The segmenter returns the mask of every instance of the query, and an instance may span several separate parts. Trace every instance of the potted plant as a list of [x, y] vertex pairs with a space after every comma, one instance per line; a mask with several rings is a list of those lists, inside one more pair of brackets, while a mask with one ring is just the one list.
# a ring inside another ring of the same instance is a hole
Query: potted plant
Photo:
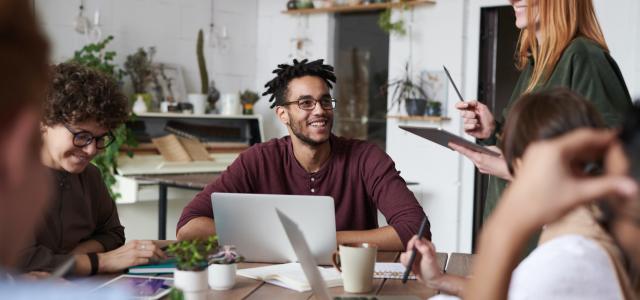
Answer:
[[[152, 60], [155, 53], [155, 47], [149, 47], [148, 52], [141, 48], [140, 48], [133, 54], [127, 56], [124, 65], [125, 72], [131, 79], [134, 91], [134, 112], [141, 113], [151, 109], [159, 105], [152, 105], [152, 96], [147, 92], [147, 88], [154, 78], [154, 74], [152, 66]], [[140, 101], [143, 101], [146, 109], [143, 112], [143, 107], [140, 107]]]
[[250, 90], [246, 90], [243, 92], [239, 93], [239, 98], [240, 98], [243, 109], [243, 114], [248, 115], [254, 114], [253, 113], [253, 109], [254, 105], [260, 98], [258, 94], [257, 93]]
[[[124, 124], [114, 130], [115, 141], [93, 159], [92, 162], [99, 170], [111, 196], [115, 200], [121, 195], [113, 191], [113, 186], [116, 182], [115, 176], [117, 165], [117, 160], [120, 153], [121, 146], [127, 146], [131, 148], [139, 146], [132, 131]], [[110, 75], [118, 82], [122, 82], [122, 78], [126, 73], [114, 63], [116, 51], [105, 51], [107, 46], [115, 37], [109, 36], [102, 41], [85, 45], [82, 49], [74, 52], [74, 57], [69, 61], [93, 68]], [[128, 150], [127, 155], [133, 157], [133, 152]], [[131, 114], [129, 121], [135, 120], [135, 116]]]
[[427, 105], [427, 115], [430, 116], [441, 116], [442, 114], [441, 103], [437, 101], [429, 101]]
[[218, 249], [218, 252], [209, 256], [208, 279], [209, 285], [212, 289], [219, 290], [227, 290], [233, 287], [235, 283], [236, 277], [237, 263], [242, 262], [245, 258], [238, 254], [234, 246], [224, 245]]
[[403, 101], [405, 104], [405, 108], [408, 115], [413, 116], [421, 116], [425, 114], [427, 103], [427, 96], [420, 84], [413, 81], [408, 63], [406, 63], [403, 77], [399, 79], [390, 82], [382, 86], [381, 89], [382, 93], [386, 95], [390, 89], [393, 89], [389, 111], [396, 105], [399, 112]]
[[206, 110], [207, 100], [208, 95], [209, 91], [209, 84], [208, 73], [204, 53], [204, 40], [203, 31], [200, 29], [197, 36], [196, 51], [197, 60], [200, 74], [201, 87], [200, 93], [192, 93], [188, 95], [189, 102], [193, 105], [193, 110], [194, 114], [204, 114]]
[[174, 285], [185, 293], [199, 293], [208, 290], [207, 271], [208, 262], [207, 257], [217, 245], [217, 241], [211, 238], [205, 241], [197, 239], [181, 241], [168, 246], [167, 252], [175, 257], [176, 261], [176, 269], [174, 272]]

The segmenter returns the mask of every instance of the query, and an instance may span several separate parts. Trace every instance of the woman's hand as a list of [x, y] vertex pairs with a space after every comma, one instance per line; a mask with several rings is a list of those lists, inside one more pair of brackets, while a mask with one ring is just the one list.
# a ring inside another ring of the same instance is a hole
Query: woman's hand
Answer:
[[412, 238], [407, 245], [407, 251], [401, 254], [400, 261], [405, 267], [409, 264], [409, 259], [414, 248], [418, 251], [415, 258], [412, 268], [413, 273], [416, 275], [417, 279], [423, 282], [428, 283], [433, 280], [437, 279], [443, 275], [442, 269], [438, 263], [436, 255], [435, 246], [424, 238], [418, 239], [417, 235]]
[[470, 159], [479, 170], [482, 173], [491, 175], [510, 181], [513, 179], [509, 171], [505, 160], [500, 149], [494, 146], [485, 147], [495, 152], [500, 153], [499, 157], [488, 155], [451, 142], [448, 146]]
[[463, 122], [465, 132], [474, 137], [481, 139], [489, 138], [495, 130], [495, 121], [494, 117], [487, 106], [475, 100], [470, 101], [458, 102], [455, 106], [460, 112]]
[[107, 252], [98, 254], [99, 260], [99, 272], [104, 273], [111, 273], [121, 271], [129, 267], [148, 263], [152, 260], [166, 259], [164, 252], [153, 241], [143, 240], [134, 240], [117, 249]]
[[543, 225], [555, 221], [571, 210], [580, 205], [602, 198], [624, 199], [636, 195], [638, 188], [633, 180], [624, 176], [610, 174], [594, 177], [585, 177], [582, 172], [584, 164], [602, 159], [615, 143], [616, 136], [614, 132], [579, 129], [550, 141], [535, 142], [526, 149], [518, 173], [518, 177], [504, 193], [501, 201], [502, 205], [496, 209], [496, 215], [503, 215], [507, 218], [516, 217], [521, 226], [528, 224], [530, 228], [538, 228]]

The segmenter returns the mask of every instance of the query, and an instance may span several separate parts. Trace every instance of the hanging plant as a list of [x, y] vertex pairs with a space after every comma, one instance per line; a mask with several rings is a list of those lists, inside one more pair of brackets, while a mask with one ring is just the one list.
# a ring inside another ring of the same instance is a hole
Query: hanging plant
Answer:
[[402, 18], [394, 22], [391, 21], [392, 12], [391, 8], [387, 8], [386, 10], [381, 13], [378, 20], [378, 24], [380, 28], [384, 31], [389, 34], [396, 34], [402, 36], [406, 35], [406, 31], [404, 21]]

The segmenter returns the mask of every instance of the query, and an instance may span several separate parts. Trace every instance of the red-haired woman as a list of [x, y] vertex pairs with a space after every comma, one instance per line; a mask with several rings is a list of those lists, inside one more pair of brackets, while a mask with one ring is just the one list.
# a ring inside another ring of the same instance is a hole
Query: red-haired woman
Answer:
[[[516, 13], [516, 26], [521, 30], [516, 65], [522, 72], [514, 90], [509, 104], [497, 121], [485, 104], [475, 101], [468, 101], [456, 105], [463, 119], [465, 131], [487, 145], [496, 145], [503, 130], [502, 125], [515, 101], [524, 94], [556, 87], [566, 87], [581, 95], [591, 102], [602, 116], [606, 124], [613, 127], [619, 125], [625, 112], [631, 109], [631, 99], [622, 75], [615, 61], [610, 55], [591, 0], [509, 0]], [[489, 182], [484, 211], [484, 220], [492, 212], [503, 189], [511, 178], [504, 158], [495, 158], [458, 145], [451, 145], [459, 152], [472, 160], [480, 172], [491, 175]], [[497, 147], [492, 148], [499, 151]]]

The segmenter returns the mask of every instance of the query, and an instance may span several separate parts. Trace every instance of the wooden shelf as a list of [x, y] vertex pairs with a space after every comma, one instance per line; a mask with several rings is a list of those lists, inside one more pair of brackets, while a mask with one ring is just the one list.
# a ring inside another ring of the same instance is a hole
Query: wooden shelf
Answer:
[[438, 122], [442, 122], [451, 120], [451, 118], [447, 117], [425, 116], [418, 116], [396, 115], [390, 115], [386, 117], [388, 118], [386, 119], [397, 119], [403, 121], [417, 121]]
[[401, 7], [404, 5], [412, 6], [428, 4], [435, 4], [437, 0], [413, 0], [415, 1], [401, 2], [395, 2], [379, 3], [369, 4], [347, 5], [335, 6], [323, 8], [295, 9], [282, 11], [282, 13], [295, 15], [296, 14], [306, 14], [329, 13], [342, 13], [357, 12], [368, 11], [383, 10], [389, 8], [397, 7]]

